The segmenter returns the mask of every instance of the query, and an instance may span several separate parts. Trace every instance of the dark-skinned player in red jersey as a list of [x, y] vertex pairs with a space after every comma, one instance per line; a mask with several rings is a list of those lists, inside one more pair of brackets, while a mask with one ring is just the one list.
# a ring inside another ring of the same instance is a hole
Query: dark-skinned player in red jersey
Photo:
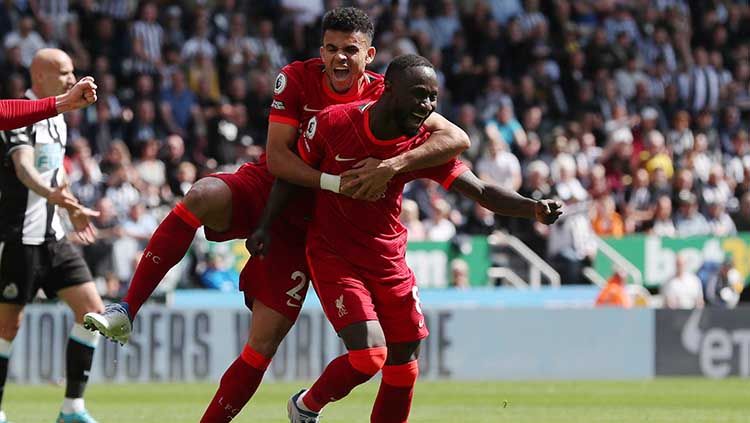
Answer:
[[[397, 175], [390, 182], [381, 198], [373, 202], [351, 199], [329, 191], [318, 190], [313, 218], [308, 231], [307, 255], [314, 286], [326, 315], [349, 352], [332, 361], [309, 390], [299, 391], [288, 403], [289, 418], [292, 423], [318, 422], [319, 413], [326, 404], [343, 398], [354, 388], [382, 370], [381, 384], [371, 415], [371, 422], [394, 423], [407, 421], [418, 370], [417, 360], [420, 342], [428, 333], [420, 305], [414, 276], [405, 261], [407, 233], [399, 218], [404, 183], [419, 178], [433, 179], [446, 188], [462, 194], [498, 214], [535, 219], [546, 224], [553, 224], [561, 213], [561, 204], [552, 200], [536, 201], [480, 180], [456, 158], [442, 165]], [[386, 72], [384, 94], [377, 100], [329, 107], [310, 121], [298, 145], [299, 154], [304, 161], [322, 171], [337, 174], [347, 171], [357, 161], [369, 157], [383, 160], [421, 146], [430, 135], [424, 123], [435, 109], [438, 92], [436, 73], [428, 60], [415, 54], [395, 58]], [[282, 181], [277, 181], [267, 211], [258, 229], [248, 241], [252, 251], [262, 255], [275, 241], [268, 225], [282, 208], [290, 191]]]
[[[372, 46], [373, 26], [366, 14], [357, 8], [340, 8], [327, 13], [324, 18], [321, 58], [292, 63], [284, 67], [276, 80], [269, 121], [267, 156], [260, 163], [245, 165], [233, 174], [218, 174], [199, 180], [157, 229], [146, 248], [122, 303], [109, 305], [103, 314], [90, 313], [85, 322], [109, 338], [125, 343], [130, 336], [132, 320], [168, 270], [184, 256], [198, 227], [205, 226], [208, 239], [216, 241], [246, 238], [254, 229], [264, 207], [276, 174], [304, 186], [327, 189], [357, 198], [371, 199], [379, 196], [395, 173], [432, 166], [445, 162], [468, 146], [468, 136], [437, 114], [427, 125], [436, 132], [422, 147], [385, 161], [368, 160], [346, 176], [323, 174], [305, 164], [293, 151], [300, 131], [314, 114], [332, 104], [378, 97], [383, 90], [382, 76], [364, 70], [374, 57], [376, 51]], [[276, 242], [263, 260], [250, 259], [240, 275], [240, 287], [252, 312], [251, 326], [247, 344], [222, 377], [219, 388], [201, 422], [225, 422], [231, 420], [254, 394], [277, 348], [296, 320], [308, 289], [309, 278], [304, 249], [307, 216], [311, 214], [313, 194], [301, 194], [272, 229]]]

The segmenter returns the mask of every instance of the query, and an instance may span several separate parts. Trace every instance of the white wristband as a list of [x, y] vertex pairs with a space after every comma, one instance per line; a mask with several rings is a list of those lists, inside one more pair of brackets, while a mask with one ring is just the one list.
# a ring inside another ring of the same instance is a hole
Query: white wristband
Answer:
[[321, 173], [320, 182], [320, 188], [324, 190], [328, 190], [336, 193], [340, 193], [340, 185], [341, 179], [339, 175], [334, 175], [325, 173]]

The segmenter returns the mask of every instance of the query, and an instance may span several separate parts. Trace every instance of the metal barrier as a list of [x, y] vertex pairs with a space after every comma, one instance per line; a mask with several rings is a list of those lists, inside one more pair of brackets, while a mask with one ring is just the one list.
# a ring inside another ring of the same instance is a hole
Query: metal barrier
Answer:
[[[518, 238], [514, 236], [504, 232], [497, 231], [488, 237], [487, 241], [489, 245], [494, 247], [499, 246], [507, 247], [514, 251], [520, 257], [528, 263], [529, 269], [528, 285], [535, 289], [541, 287], [542, 275], [548, 279], [551, 286], [559, 287], [561, 283], [561, 279], [559, 273], [555, 270], [541, 257]], [[517, 277], [519, 276], [511, 270], [503, 267], [493, 267], [488, 270], [488, 277], [496, 280], [499, 276], [492, 275], [503, 275], [499, 277], [506, 278], [511, 284], [516, 285], [517, 281], [513, 281], [506, 276], [511, 273]]]

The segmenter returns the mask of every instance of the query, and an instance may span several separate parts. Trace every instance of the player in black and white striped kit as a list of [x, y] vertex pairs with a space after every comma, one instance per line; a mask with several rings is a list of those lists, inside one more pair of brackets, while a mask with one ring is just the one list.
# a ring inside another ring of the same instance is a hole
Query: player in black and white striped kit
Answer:
[[[88, 218], [97, 214], [81, 205], [67, 189], [63, 166], [63, 159], [68, 129], [61, 114], [24, 128], [3, 132], [0, 136], [0, 402], [7, 375], [12, 342], [21, 324], [24, 305], [33, 300], [40, 287], [49, 298], [58, 297], [67, 303], [73, 311], [75, 323], [70, 333], [66, 353], [66, 392], [61, 411], [56, 421], [60, 423], [96, 423], [84, 408], [83, 395], [98, 338], [97, 334], [82, 328], [84, 313], [103, 310], [103, 305], [86, 264], [79, 253], [66, 238], [56, 207], [65, 207], [79, 240], [89, 243], [95, 241], [95, 232]], [[42, 49], [36, 54], [30, 67], [32, 86], [26, 93], [26, 98], [33, 99], [63, 94], [75, 84], [72, 61], [65, 52], [55, 49]], [[0, 423], [7, 422], [4, 412], [0, 411]]]

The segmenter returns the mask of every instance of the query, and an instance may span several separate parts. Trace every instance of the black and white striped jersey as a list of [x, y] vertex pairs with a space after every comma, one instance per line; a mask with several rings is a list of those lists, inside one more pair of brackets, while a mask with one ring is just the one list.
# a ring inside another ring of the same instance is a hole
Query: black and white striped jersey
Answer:
[[[55, 206], [47, 203], [46, 199], [30, 190], [17, 178], [11, 156], [17, 148], [33, 148], [35, 167], [44, 182], [51, 187], [59, 186], [63, 180], [63, 161], [67, 135], [66, 124], [62, 115], [57, 115], [24, 128], [0, 132], [0, 241], [20, 241], [26, 245], [39, 245], [49, 240], [60, 240], [65, 234]], [[31, 90], [27, 90], [26, 98], [37, 99]]]

